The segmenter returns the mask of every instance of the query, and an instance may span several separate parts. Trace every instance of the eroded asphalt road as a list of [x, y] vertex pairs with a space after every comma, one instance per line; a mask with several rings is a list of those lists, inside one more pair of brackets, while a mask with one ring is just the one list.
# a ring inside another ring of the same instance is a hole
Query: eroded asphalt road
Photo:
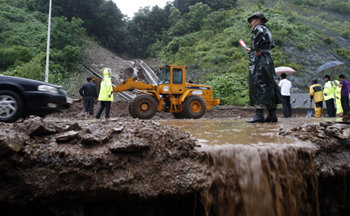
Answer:
[[[149, 199], [165, 196], [193, 194], [206, 188], [211, 184], [211, 169], [207, 153], [198, 149], [196, 141], [189, 133], [176, 127], [168, 126], [154, 120], [161, 119], [172, 119], [172, 115], [164, 114], [157, 114], [153, 120], [139, 120], [130, 118], [127, 109], [127, 103], [120, 103], [113, 106], [110, 121], [92, 119], [84, 120], [81, 105], [75, 105], [69, 110], [49, 116], [45, 118], [33, 117], [11, 124], [0, 123], [0, 153], [1, 189], [0, 204], [5, 205], [26, 205], [33, 203], [64, 201], [65, 202], [76, 202], [80, 200], [92, 202], [117, 198], [123, 196], [134, 196]], [[350, 124], [328, 121], [305, 124], [301, 116], [299, 126], [288, 128], [282, 128], [275, 132], [280, 135], [311, 142], [315, 147], [313, 151], [314, 163], [319, 177], [324, 179], [330, 176], [348, 176], [350, 172]], [[246, 118], [252, 115], [251, 110], [232, 107], [223, 107], [210, 110], [203, 118], [207, 119], [230, 118], [237, 119]]]

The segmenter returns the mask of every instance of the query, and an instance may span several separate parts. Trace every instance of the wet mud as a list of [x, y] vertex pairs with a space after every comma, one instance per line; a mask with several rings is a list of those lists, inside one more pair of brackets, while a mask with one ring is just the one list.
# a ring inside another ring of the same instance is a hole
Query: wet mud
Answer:
[[349, 115], [343, 119], [347, 122], [323, 122], [303, 125], [287, 130], [281, 129], [279, 133], [284, 136], [293, 136], [305, 141], [309, 141], [314, 144], [317, 148], [313, 153], [314, 155], [314, 165], [317, 172], [319, 196], [319, 202], [322, 215], [350, 215], [350, 148], [350, 128]]
[[[140, 120], [129, 117], [127, 102], [114, 103], [110, 121], [91, 119], [85, 120], [81, 106], [76, 104], [69, 111], [53, 114], [45, 118], [31, 117], [13, 124], [0, 123], [0, 207], [10, 215], [251, 215], [348, 215], [350, 211], [349, 175], [350, 167], [350, 124], [331, 121], [302, 124], [295, 127], [282, 127], [276, 132], [279, 136], [299, 140], [294, 143], [227, 145], [201, 145], [189, 133], [174, 126], [168, 126], [155, 120], [173, 119], [171, 114], [159, 113], [151, 120]], [[244, 108], [218, 107], [214, 115], [209, 112], [203, 118], [229, 118], [237, 119], [249, 117], [252, 113]]]
[[[225, 105], [221, 105], [212, 108], [206, 112], [202, 118], [207, 119], [228, 119], [226, 118], [234, 119], [251, 118], [255, 113], [255, 109], [251, 107], [244, 107]], [[56, 118], [79, 119], [84, 120], [84, 111], [83, 104], [80, 100], [80, 102], [74, 102], [70, 108], [50, 115], [47, 117]], [[113, 118], [122, 117], [128, 118], [132, 118], [128, 111], [129, 101], [117, 101], [112, 103], [111, 108], [111, 112], [110, 116]], [[155, 116], [151, 120], [171, 119], [175, 119], [171, 113], [163, 112], [157, 112]], [[293, 117], [305, 117], [308, 109], [301, 108], [293, 109]], [[94, 107], [94, 113], [96, 113], [100, 105], [99, 103], [96, 103]], [[278, 108], [277, 113], [280, 116], [282, 116], [282, 110]]]
[[[22, 122], [11, 124], [0, 124], [0, 174], [1, 189], [0, 198], [0, 205], [17, 213], [18, 206], [31, 209], [36, 205], [51, 215], [67, 215], [67, 209], [71, 211], [71, 215], [80, 215], [81, 210], [86, 213], [95, 211], [94, 206], [98, 207], [118, 201], [119, 205], [127, 200], [133, 200], [142, 204], [155, 200], [160, 203], [169, 203], [169, 200], [194, 200], [194, 191], [198, 191], [206, 185], [206, 165], [199, 162], [200, 154], [194, 150], [195, 142], [188, 133], [175, 128], [160, 125], [158, 122], [119, 118], [110, 120], [109, 122], [92, 120], [71, 122], [73, 121], [32, 118]], [[138, 212], [132, 205], [130, 211]]]

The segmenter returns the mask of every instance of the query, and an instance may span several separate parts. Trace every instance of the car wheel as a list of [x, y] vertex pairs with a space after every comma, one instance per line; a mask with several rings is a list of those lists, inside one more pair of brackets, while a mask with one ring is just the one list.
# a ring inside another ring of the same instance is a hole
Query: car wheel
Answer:
[[16, 93], [12, 91], [4, 90], [0, 92], [0, 121], [5, 122], [14, 122], [20, 118], [22, 116], [23, 112], [23, 102], [21, 97]]

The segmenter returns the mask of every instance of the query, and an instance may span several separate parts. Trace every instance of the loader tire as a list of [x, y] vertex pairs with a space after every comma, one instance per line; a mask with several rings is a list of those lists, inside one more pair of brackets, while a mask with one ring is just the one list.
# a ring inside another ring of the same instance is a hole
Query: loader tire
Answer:
[[175, 119], [184, 119], [185, 117], [184, 113], [182, 112], [178, 112], [180, 113], [172, 113], [172, 115], [173, 115]]
[[183, 113], [185, 117], [186, 118], [190, 118], [197, 119], [202, 117], [205, 113], [206, 109], [206, 105], [203, 99], [199, 96], [195, 95], [190, 95], [185, 101], [183, 105]]
[[137, 117], [133, 111], [132, 106], [132, 100], [129, 104], [128, 109], [130, 114], [133, 118], [137, 118]]
[[152, 118], [155, 114], [157, 110], [157, 101], [150, 95], [149, 95], [144, 94], [137, 97], [131, 102], [129, 110], [130, 114], [135, 118], [144, 119], [148, 119]]

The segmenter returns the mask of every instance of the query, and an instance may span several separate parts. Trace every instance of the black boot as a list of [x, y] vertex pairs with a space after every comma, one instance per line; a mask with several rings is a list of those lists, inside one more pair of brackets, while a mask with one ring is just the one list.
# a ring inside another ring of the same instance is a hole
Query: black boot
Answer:
[[263, 123], [265, 121], [264, 118], [263, 109], [258, 109], [256, 110], [256, 114], [252, 119], [245, 121], [248, 123]]
[[269, 108], [269, 112], [267, 118], [266, 117], [265, 122], [271, 123], [278, 122], [278, 119], [276, 113], [276, 109], [274, 108], [270, 109]]

